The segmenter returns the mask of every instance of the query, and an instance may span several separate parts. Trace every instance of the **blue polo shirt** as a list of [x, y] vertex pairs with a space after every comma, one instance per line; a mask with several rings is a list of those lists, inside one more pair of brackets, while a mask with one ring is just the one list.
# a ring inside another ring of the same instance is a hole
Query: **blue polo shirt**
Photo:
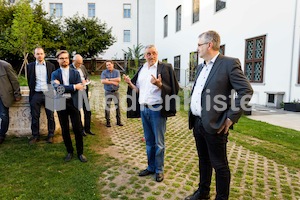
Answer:
[[[115, 69], [112, 71], [111, 72], [108, 69], [104, 70], [101, 74], [101, 79], [108, 79], [120, 77], [120, 73], [119, 70]], [[116, 86], [112, 84], [104, 84], [104, 89], [107, 91], [114, 91], [118, 90], [119, 86], [120, 85]]]

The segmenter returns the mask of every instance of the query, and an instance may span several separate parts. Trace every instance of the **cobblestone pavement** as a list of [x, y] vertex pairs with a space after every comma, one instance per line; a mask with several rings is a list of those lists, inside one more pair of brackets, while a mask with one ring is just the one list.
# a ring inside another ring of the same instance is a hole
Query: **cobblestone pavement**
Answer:
[[[147, 164], [147, 160], [145, 150], [145, 144], [142, 140], [143, 136], [143, 131], [140, 119], [126, 119], [125, 110], [122, 114], [123, 127], [115, 126], [115, 116], [114, 112], [111, 113], [113, 126], [110, 128], [106, 128], [114, 144], [104, 151], [110, 155], [118, 159], [120, 164], [106, 171], [100, 178], [105, 181], [105, 185], [101, 192], [103, 199], [145, 199], [149, 200], [178, 199], [182, 199], [197, 189], [199, 177], [198, 172], [198, 161], [192, 132], [188, 130], [187, 123], [187, 117], [179, 114], [175, 117], [169, 118], [167, 122], [165, 163], [165, 178], [163, 182], [159, 183], [155, 182], [154, 176], [142, 177], [137, 176], [138, 172], [146, 168]], [[228, 157], [232, 174], [230, 199], [254, 199], [300, 200], [300, 171], [286, 167], [256, 153], [237, 145], [231, 141], [229, 136], [228, 149]], [[103, 106], [104, 102], [103, 86], [99, 83], [95, 82], [92, 91], [91, 105], [98, 118], [105, 123]], [[122, 103], [123, 110], [125, 107], [124, 97], [126, 93], [126, 89], [123, 84], [120, 89], [120, 96], [123, 96]], [[213, 199], [215, 194], [215, 185], [213, 179], [212, 184], [211, 199]]]

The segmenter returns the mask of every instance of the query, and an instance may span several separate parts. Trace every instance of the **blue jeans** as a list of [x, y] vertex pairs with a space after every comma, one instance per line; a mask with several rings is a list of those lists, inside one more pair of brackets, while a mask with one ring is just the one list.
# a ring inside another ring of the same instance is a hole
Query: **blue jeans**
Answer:
[[[163, 173], [164, 167], [165, 140], [166, 124], [166, 117], [162, 117], [160, 113], [160, 111], [154, 111], [153, 109], [142, 106], [141, 107], [141, 115], [144, 132], [145, 142], [146, 140], [146, 148], [148, 163], [148, 167], [146, 168], [150, 171], [158, 173]], [[156, 105], [152, 108], [157, 108], [162, 105]]]
[[7, 130], [8, 130], [9, 124], [9, 108], [5, 107], [2, 102], [1, 97], [0, 100], [0, 129], [1, 127], [0, 132], [0, 138], [5, 138]]

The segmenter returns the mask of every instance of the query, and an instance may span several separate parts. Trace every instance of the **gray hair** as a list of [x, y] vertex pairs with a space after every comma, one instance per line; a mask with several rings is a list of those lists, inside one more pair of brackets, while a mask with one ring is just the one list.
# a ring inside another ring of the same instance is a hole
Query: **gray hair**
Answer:
[[199, 35], [198, 38], [201, 39], [199, 38], [204, 38], [205, 42], [212, 42], [213, 44], [213, 50], [219, 51], [220, 47], [220, 38], [219, 34], [215, 31], [211, 30], [204, 32]]

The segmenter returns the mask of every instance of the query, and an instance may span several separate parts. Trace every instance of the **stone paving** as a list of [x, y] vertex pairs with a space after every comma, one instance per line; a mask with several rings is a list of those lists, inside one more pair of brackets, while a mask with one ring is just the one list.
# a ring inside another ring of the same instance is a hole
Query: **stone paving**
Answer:
[[[123, 127], [115, 126], [115, 116], [114, 112], [111, 113], [113, 126], [110, 128], [105, 128], [112, 140], [114, 144], [103, 151], [119, 160], [120, 164], [107, 170], [100, 178], [105, 181], [105, 185], [101, 192], [103, 199], [145, 199], [149, 200], [178, 199], [182, 199], [197, 189], [199, 177], [198, 172], [198, 161], [192, 132], [188, 130], [187, 123], [187, 117], [179, 114], [175, 117], [169, 118], [167, 122], [165, 163], [165, 178], [163, 182], [158, 183], [154, 180], [154, 176], [142, 177], [137, 176], [138, 172], [146, 168], [147, 164], [147, 160], [145, 150], [145, 144], [143, 140], [143, 131], [140, 119], [126, 119], [126, 114], [123, 110], [122, 115]], [[228, 149], [228, 157], [232, 174], [231, 183], [230, 199], [252, 199], [263, 200], [268, 199], [277, 200], [300, 200], [300, 170], [291, 169], [287, 167], [238, 145], [231, 141], [229, 136]], [[91, 103], [92, 108], [95, 112], [95, 116], [105, 123], [103, 106], [104, 102], [103, 86], [98, 82], [94, 81], [93, 85]], [[125, 96], [126, 92], [126, 88], [123, 84], [120, 89], [120, 96]], [[212, 183], [211, 199], [214, 199], [215, 191], [214, 179]], [[122, 98], [122, 107], [125, 108], [125, 100]]]

